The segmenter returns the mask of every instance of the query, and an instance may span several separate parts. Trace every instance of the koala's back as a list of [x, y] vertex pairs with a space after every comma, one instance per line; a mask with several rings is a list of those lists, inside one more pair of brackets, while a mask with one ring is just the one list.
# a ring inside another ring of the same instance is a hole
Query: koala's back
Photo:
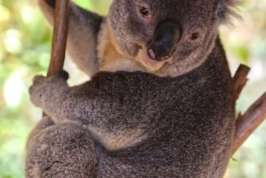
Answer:
[[[141, 122], [149, 124], [149, 128], [145, 132], [147, 138], [133, 146], [114, 151], [108, 151], [100, 143], [96, 144], [96, 148], [98, 163], [98, 177], [152, 177], [217, 178], [222, 177], [226, 168], [229, 158], [231, 145], [233, 141], [234, 133], [234, 103], [231, 77], [220, 41], [217, 38], [216, 46], [204, 64], [198, 68], [182, 76], [174, 78], [165, 77], [161, 78], [148, 74], [144, 77], [142, 72], [140, 77], [137, 73], [120, 72], [112, 81], [114, 85], [120, 85], [120, 80], [126, 79], [131, 82], [127, 87], [123, 87], [116, 93], [144, 93], [141, 97], [138, 94], [135, 98], [130, 97], [130, 101], [127, 101], [125, 97], [123, 102], [133, 103], [126, 108], [120, 109], [121, 105], [113, 105], [111, 110], [116, 110], [115, 116], [120, 115], [121, 119], [125, 119], [135, 117], [141, 117]], [[110, 86], [110, 83], [106, 82], [106, 87]], [[119, 113], [120, 110], [129, 112]], [[103, 89], [105, 84], [101, 83]], [[100, 73], [98, 76], [105, 75]], [[134, 109], [140, 107], [142, 109]], [[112, 113], [108, 116], [112, 117]]]

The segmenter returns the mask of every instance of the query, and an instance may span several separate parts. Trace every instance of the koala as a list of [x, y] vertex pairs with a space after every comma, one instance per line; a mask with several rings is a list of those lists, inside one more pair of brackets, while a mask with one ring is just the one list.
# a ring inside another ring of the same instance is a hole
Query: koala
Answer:
[[[102, 17], [96, 14], [85, 10], [71, 3], [70, 10], [70, 22], [67, 47], [68, 52], [74, 61], [83, 71], [92, 76], [91, 80], [80, 85], [69, 87], [67, 83], [68, 73], [61, 71], [50, 77], [36, 76], [29, 90], [31, 101], [38, 107], [42, 108], [48, 116], [43, 118], [30, 134], [27, 145], [25, 167], [25, 177], [84, 177], [88, 178], [92, 177], [125, 178], [142, 177], [219, 178], [223, 177], [230, 155], [230, 151], [235, 135], [235, 108], [233, 85], [225, 54], [217, 32], [219, 25], [226, 22], [230, 15], [235, 15], [233, 8], [236, 3], [232, 0], [217, 0], [213, 1], [201, 0], [190, 1], [176, 0], [163, 1], [131, 0], [114, 0], [107, 17]], [[49, 0], [39, 0], [40, 6], [48, 20], [52, 23], [55, 1]]]

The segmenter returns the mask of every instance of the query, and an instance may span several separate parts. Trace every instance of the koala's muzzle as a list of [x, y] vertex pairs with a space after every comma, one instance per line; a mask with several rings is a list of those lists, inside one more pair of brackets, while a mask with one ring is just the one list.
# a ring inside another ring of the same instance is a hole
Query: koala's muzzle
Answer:
[[147, 53], [150, 58], [157, 61], [163, 61], [167, 59], [171, 56], [173, 51], [181, 36], [181, 28], [178, 22], [173, 20], [167, 20], [161, 21], [158, 25], [155, 31], [153, 39], [150, 45], [149, 45]]

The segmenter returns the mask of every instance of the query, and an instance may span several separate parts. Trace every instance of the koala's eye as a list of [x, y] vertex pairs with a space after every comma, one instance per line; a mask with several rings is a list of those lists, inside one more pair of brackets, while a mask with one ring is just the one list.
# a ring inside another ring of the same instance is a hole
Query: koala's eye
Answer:
[[149, 11], [145, 6], [144, 8], [143, 6], [139, 8], [140, 13], [144, 16], [148, 16], [149, 15]]
[[199, 33], [195, 32], [196, 33], [191, 33], [189, 36], [189, 40], [195, 40], [199, 37]]

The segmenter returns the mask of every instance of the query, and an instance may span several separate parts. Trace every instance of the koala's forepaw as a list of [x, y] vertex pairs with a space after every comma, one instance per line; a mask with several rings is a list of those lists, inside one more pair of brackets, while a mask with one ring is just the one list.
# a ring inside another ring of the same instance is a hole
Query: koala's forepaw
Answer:
[[33, 78], [33, 82], [32, 86], [30, 86], [29, 90], [30, 98], [31, 102], [37, 106], [41, 107], [41, 101], [43, 94], [45, 90], [45, 87], [43, 86], [45, 82], [45, 80], [46, 80], [48, 79], [43, 76], [39, 75], [38, 75]]
[[67, 72], [63, 70], [61, 70], [52, 76], [47, 78], [43, 76], [39, 75], [35, 76], [33, 79], [33, 83], [31, 87], [29, 89], [30, 99], [32, 103], [39, 107], [42, 107], [42, 102], [44, 97], [49, 97], [56, 96], [58, 92], [62, 92], [61, 88], [66, 88], [67, 86], [66, 80], [70, 77], [69, 76]]

